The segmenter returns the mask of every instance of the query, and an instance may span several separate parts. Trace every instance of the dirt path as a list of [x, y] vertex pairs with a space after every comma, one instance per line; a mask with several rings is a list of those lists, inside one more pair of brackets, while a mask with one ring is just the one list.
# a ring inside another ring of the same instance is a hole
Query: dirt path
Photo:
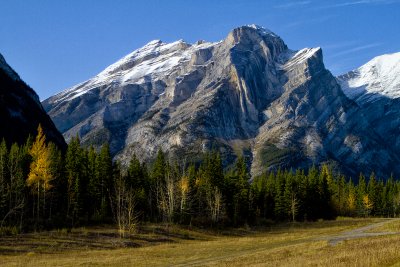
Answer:
[[358, 228], [352, 230], [339, 233], [335, 235], [328, 236], [316, 238], [305, 238], [298, 240], [294, 240], [265, 245], [254, 248], [244, 249], [239, 252], [235, 252], [227, 255], [223, 255], [209, 258], [205, 258], [187, 261], [183, 263], [177, 263], [173, 266], [202, 266], [212, 264], [217, 264], [218, 262], [243, 256], [250, 254], [254, 254], [262, 252], [266, 250], [272, 249], [305, 243], [320, 240], [327, 240], [329, 245], [334, 246], [340, 242], [346, 240], [368, 237], [387, 235], [396, 234], [400, 234], [400, 233], [396, 232], [367, 232], [373, 229], [377, 228], [385, 224], [399, 220], [400, 218], [395, 219], [384, 219], [383, 221]]
[[317, 240], [327, 240], [329, 245], [333, 246], [337, 244], [342, 241], [347, 240], [360, 238], [367, 237], [380, 236], [384, 235], [399, 234], [398, 232], [367, 232], [371, 230], [379, 227], [390, 222], [392, 222], [400, 220], [399, 218], [395, 218], [397, 219], [385, 219], [385, 220], [381, 222], [375, 223], [362, 227], [348, 231], [340, 233], [337, 235], [326, 237], [320, 238]]

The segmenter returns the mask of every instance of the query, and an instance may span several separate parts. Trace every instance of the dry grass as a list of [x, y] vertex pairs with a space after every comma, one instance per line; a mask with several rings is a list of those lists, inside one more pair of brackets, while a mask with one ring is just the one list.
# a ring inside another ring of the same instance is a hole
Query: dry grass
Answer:
[[373, 229], [369, 232], [389, 232], [400, 233], [400, 220], [395, 220], [395, 219], [391, 222], [389, 222], [379, 227]]
[[104, 228], [79, 229], [71, 233], [55, 232], [26, 235], [10, 238], [0, 238], [0, 265], [5, 266], [160, 266], [293, 266], [388, 266], [400, 261], [400, 237], [396, 235], [361, 239], [341, 242], [336, 246], [330, 246], [327, 241], [320, 241], [321, 237], [333, 235], [378, 221], [371, 219], [345, 219], [343, 220], [309, 223], [286, 224], [264, 229], [237, 229], [223, 232], [199, 230], [190, 230], [175, 226], [169, 228], [152, 225], [144, 227], [139, 233], [124, 239], [119, 239], [115, 230]]

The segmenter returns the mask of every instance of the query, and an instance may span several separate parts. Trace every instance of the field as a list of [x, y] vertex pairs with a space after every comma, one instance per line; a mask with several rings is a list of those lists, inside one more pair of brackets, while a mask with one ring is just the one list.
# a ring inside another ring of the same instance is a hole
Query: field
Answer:
[[400, 263], [400, 235], [396, 233], [400, 230], [400, 219], [352, 219], [344, 218], [333, 221], [322, 221], [310, 223], [289, 223], [254, 229], [207, 230], [186, 228], [172, 225], [142, 225], [138, 232], [124, 238], [120, 238], [117, 231], [110, 227], [77, 228], [71, 231], [63, 230], [0, 237], [0, 266], [167, 266], [392, 266]]

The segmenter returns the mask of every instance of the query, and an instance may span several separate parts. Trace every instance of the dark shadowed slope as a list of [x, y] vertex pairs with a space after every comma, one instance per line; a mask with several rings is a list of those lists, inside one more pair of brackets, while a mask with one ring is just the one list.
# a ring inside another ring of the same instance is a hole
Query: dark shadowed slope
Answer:
[[38, 125], [41, 124], [48, 139], [53, 142], [62, 147], [66, 145], [63, 137], [56, 128], [54, 124], [43, 108], [36, 93], [24, 82], [20, 78], [18, 74], [7, 64], [3, 56], [0, 53], [0, 135], [0, 139], [4, 138], [9, 144], [13, 142], [24, 143], [30, 135], [35, 137]]

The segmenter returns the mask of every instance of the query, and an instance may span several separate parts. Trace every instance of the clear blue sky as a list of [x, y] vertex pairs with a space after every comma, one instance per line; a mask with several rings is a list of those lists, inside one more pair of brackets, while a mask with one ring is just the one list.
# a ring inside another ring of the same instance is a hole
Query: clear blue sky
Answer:
[[400, 0], [339, 0], [335, 1], [307, 0], [266, 0], [262, 1], [212, 0], [181, 0], [156, 1], [92, 0], [0, 0], [0, 52], [24, 80], [36, 90], [42, 100], [64, 89], [90, 78], [125, 55], [154, 39], [160, 39], [167, 43], [181, 38], [191, 43], [201, 39], [209, 41], [217, 41], [223, 39], [231, 29], [238, 26], [253, 23], [266, 27], [282, 37], [289, 47], [293, 49], [322, 46], [326, 65], [334, 74], [340, 74], [359, 66], [378, 55], [400, 51]]

